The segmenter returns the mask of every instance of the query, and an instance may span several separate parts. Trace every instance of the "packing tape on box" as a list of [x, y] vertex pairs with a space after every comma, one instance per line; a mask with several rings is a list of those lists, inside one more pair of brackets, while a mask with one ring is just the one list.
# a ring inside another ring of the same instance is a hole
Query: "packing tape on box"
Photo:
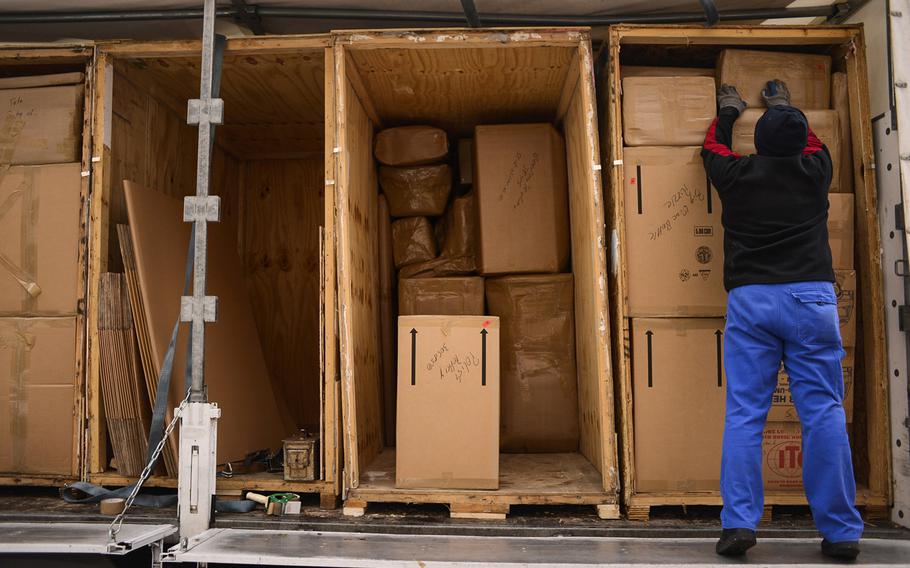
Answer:
[[35, 274], [37, 266], [37, 249], [35, 232], [38, 207], [38, 197], [35, 185], [35, 168], [21, 168], [24, 178], [21, 184], [8, 195], [0, 204], [0, 222], [4, 222], [5, 218], [17, 203], [21, 203], [20, 230], [21, 239], [19, 255], [22, 260], [20, 266], [14, 262], [0, 249], [0, 267], [10, 274], [26, 293], [22, 303], [22, 311], [27, 313], [35, 310], [35, 300], [41, 293], [41, 289], [36, 280]]

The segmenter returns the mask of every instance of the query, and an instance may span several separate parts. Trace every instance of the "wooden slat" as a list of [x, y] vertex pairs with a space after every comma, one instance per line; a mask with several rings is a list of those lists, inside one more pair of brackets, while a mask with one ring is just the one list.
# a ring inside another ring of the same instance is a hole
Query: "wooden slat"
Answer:
[[765, 27], [750, 25], [725, 25], [706, 28], [701, 26], [685, 25], [642, 25], [624, 24], [611, 27], [611, 38], [619, 38], [623, 44], [659, 44], [754, 46], [758, 45], [775, 46], [826, 45], [849, 42], [854, 36], [857, 26], [820, 26], [778, 25]]
[[578, 42], [585, 39], [589, 31], [588, 27], [564, 27], [555, 29], [551, 27], [519, 28], [486, 28], [482, 30], [467, 28], [434, 29], [348, 30], [336, 33], [334, 40], [336, 45], [365, 50], [375, 49], [420, 47], [422, 49], [445, 49], [456, 46], [465, 46], [485, 48], [494, 48], [509, 47], [516, 44], [526, 47], [564, 47], [575, 48]]
[[336, 156], [334, 149], [337, 145], [335, 94], [334, 50], [328, 47], [324, 52], [325, 63], [324, 67], [326, 88], [324, 104], [325, 135], [324, 140], [324, 269], [323, 345], [322, 360], [324, 369], [322, 378], [324, 391], [323, 422], [324, 434], [321, 439], [325, 481], [331, 483], [336, 496], [342, 493], [341, 461], [340, 378], [338, 372], [338, 330], [336, 264], [336, 178]]

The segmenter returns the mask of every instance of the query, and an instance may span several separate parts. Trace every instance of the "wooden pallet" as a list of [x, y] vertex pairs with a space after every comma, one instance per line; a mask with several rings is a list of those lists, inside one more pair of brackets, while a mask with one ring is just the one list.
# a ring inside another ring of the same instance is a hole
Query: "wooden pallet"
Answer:
[[452, 518], [495, 520], [505, 519], [513, 505], [592, 505], [601, 519], [619, 519], [620, 513], [617, 496], [604, 492], [601, 475], [581, 454], [502, 454], [500, 458], [500, 488], [496, 490], [455, 490], [401, 489], [395, 488], [395, 450], [386, 448], [367, 468], [358, 487], [350, 491], [342, 512], [349, 516], [363, 516], [371, 503], [440, 504], [448, 507]]

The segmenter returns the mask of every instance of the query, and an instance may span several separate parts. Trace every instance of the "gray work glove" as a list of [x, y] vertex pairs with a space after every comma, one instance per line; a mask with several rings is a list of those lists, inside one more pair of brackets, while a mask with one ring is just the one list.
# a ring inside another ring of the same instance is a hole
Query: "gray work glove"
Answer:
[[761, 95], [765, 103], [768, 108], [780, 105], [790, 106], [790, 93], [788, 88], [784, 82], [778, 79], [771, 80], [773, 81], [768, 81], [764, 90], [762, 90]]
[[727, 107], [736, 108], [739, 114], [742, 114], [747, 105], [734, 86], [723, 84], [718, 90], [717, 96], [718, 106], [720, 110]]

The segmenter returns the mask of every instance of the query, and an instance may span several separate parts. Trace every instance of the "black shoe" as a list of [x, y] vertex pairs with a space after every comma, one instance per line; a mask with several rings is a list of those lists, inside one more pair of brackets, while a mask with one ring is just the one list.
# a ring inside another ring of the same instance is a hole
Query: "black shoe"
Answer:
[[756, 540], [755, 531], [748, 529], [739, 528], [735, 529], [723, 529], [721, 538], [717, 541], [716, 550], [717, 554], [725, 556], [739, 556], [745, 554], [745, 552], [756, 544]]
[[860, 549], [858, 541], [851, 541], [831, 542], [824, 538], [821, 544], [821, 549], [823, 554], [829, 557], [842, 560], [853, 560], [858, 556]]

